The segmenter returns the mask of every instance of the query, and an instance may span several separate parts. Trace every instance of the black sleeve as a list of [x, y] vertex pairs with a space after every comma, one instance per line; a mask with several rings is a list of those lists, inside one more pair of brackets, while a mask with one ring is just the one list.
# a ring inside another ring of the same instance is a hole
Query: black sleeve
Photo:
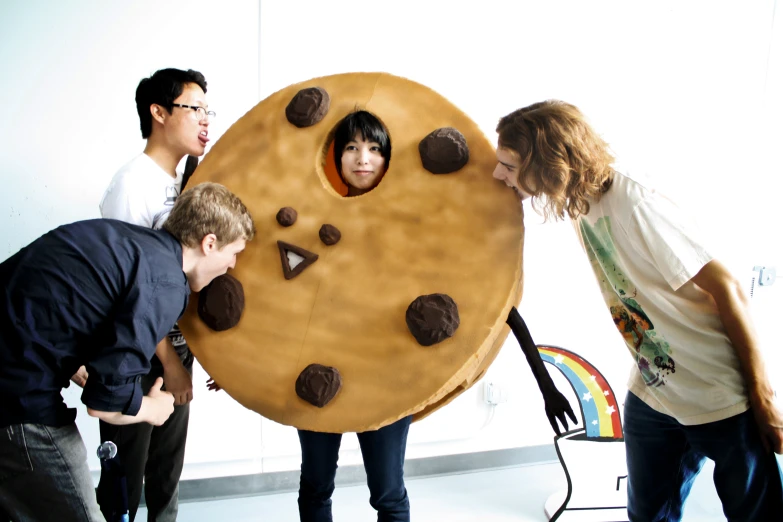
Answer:
[[119, 412], [128, 415], [136, 415], [140, 409], [142, 400], [141, 378], [149, 372], [151, 359], [158, 343], [174, 325], [183, 312], [187, 303], [188, 294], [181, 286], [162, 282], [133, 286], [113, 316], [113, 323], [109, 329], [110, 333], [104, 342], [90, 357], [86, 366], [89, 375], [81, 399], [86, 406], [98, 411]]

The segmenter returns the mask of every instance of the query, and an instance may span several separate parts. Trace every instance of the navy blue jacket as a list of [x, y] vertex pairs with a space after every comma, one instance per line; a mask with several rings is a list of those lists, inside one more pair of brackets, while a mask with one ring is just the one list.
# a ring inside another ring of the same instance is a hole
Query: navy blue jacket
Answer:
[[78, 222], [60, 227], [42, 236], [0, 265], [0, 427], [20, 423], [37, 423], [52, 426], [62, 426], [74, 422], [76, 410], [67, 408], [61, 396], [61, 389], [69, 385], [71, 376], [84, 364], [89, 374], [81, 401], [91, 409], [134, 415], [138, 413], [142, 401], [141, 376], [148, 374], [157, 343], [162, 340], [185, 310], [190, 290], [182, 266], [182, 248], [179, 242], [165, 230], [152, 230], [115, 220], [101, 219]]

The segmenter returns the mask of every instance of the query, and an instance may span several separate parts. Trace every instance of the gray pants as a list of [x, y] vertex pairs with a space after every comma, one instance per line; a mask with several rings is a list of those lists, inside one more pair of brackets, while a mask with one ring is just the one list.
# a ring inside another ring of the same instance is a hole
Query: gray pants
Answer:
[[[162, 426], [156, 427], [147, 423], [117, 426], [100, 421], [101, 441], [111, 440], [117, 445], [118, 455], [126, 474], [129, 514], [130, 520], [134, 521], [139, 506], [142, 490], [144, 490], [149, 522], [173, 522], [177, 520], [178, 506], [178, 486], [183, 466], [189, 416], [189, 404], [174, 407], [174, 412]], [[142, 379], [142, 388], [145, 395], [149, 392], [156, 378], [162, 373], [154, 370]], [[99, 499], [105, 498], [109, 485], [105, 484], [102, 476], [98, 491]]]
[[99, 522], [104, 520], [97, 503], [93, 483], [86, 460], [86, 448], [74, 423], [61, 427], [53, 427], [36, 424], [18, 424], [0, 428], [0, 519], [11, 520], [15, 522]]

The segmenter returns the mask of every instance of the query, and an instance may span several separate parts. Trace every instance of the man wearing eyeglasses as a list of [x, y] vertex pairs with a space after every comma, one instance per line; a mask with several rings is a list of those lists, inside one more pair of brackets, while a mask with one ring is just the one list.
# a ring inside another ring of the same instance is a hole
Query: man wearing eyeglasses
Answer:
[[[101, 217], [116, 219], [154, 229], [160, 228], [168, 216], [180, 191], [183, 177], [176, 169], [184, 156], [203, 156], [207, 144], [209, 123], [215, 113], [209, 110], [206, 99], [207, 84], [203, 75], [195, 70], [163, 69], [140, 81], [136, 91], [136, 101], [142, 135], [147, 141], [144, 151], [120, 169], [113, 177], [100, 204]], [[101, 441], [111, 440], [118, 446], [118, 454], [126, 471], [130, 519], [134, 519], [139, 504], [143, 481], [149, 521], [175, 521], [178, 509], [178, 484], [183, 465], [189, 415], [189, 403], [193, 398], [192, 375], [193, 357], [177, 325], [159, 344], [151, 363], [151, 371], [142, 381], [145, 394], [158, 377], [163, 377], [165, 387], [175, 398], [175, 410], [166, 423], [158, 427], [143, 423], [120, 427], [100, 422]], [[102, 481], [98, 489], [99, 502], [108, 506], [111, 500], [105, 497], [111, 488], [108, 479]], [[78, 384], [83, 384], [86, 374], [82, 369], [72, 379]]]

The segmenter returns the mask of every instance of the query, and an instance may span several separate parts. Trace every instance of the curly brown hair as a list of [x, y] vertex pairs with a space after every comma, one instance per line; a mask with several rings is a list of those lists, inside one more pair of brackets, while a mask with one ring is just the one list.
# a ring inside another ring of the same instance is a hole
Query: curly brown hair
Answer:
[[610, 188], [613, 178], [612, 164], [615, 158], [609, 153], [608, 144], [593, 130], [577, 107], [558, 100], [546, 100], [517, 110], [500, 119], [496, 130], [499, 134], [498, 147], [514, 151], [520, 158], [519, 185], [533, 197], [533, 203], [545, 218], [565, 219], [566, 213], [572, 220], [589, 212], [591, 200], [596, 200]]

